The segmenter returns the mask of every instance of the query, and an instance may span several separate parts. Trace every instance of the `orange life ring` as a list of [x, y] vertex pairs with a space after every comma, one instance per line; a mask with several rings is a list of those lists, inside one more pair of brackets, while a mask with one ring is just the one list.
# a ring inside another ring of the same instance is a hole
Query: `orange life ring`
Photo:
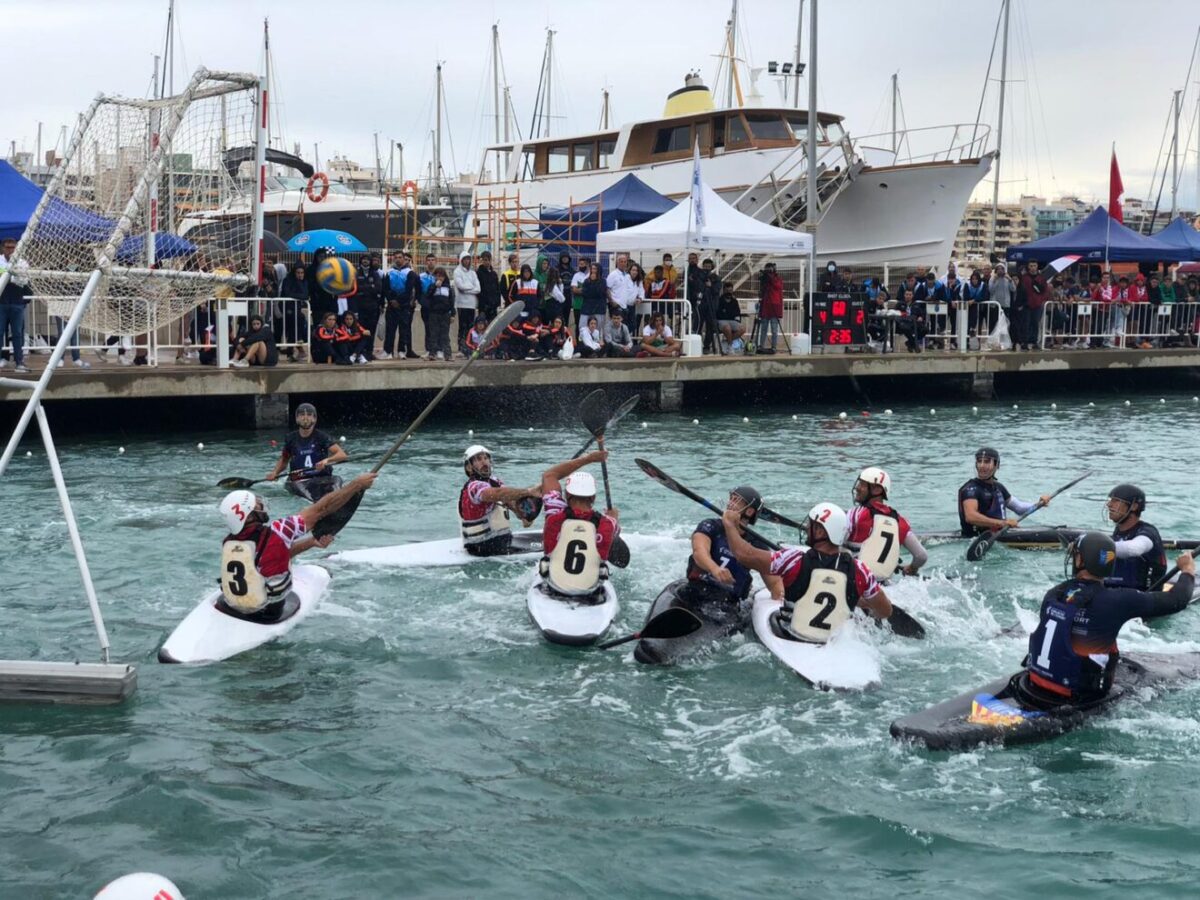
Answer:
[[[322, 202], [327, 196], [329, 191], [330, 181], [328, 175], [322, 172], [315, 172], [309, 179], [307, 184], [306, 193], [309, 200], [315, 203]], [[319, 193], [314, 193], [314, 187], [319, 181], [320, 187]]]
[[416, 194], [418, 190], [418, 187], [416, 182], [412, 180], [408, 180], [403, 183], [401, 193], [406, 194], [411, 193]]

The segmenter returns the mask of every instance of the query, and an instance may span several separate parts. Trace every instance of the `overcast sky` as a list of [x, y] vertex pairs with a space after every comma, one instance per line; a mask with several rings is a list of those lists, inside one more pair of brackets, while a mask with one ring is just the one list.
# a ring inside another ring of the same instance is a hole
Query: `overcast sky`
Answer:
[[[480, 148], [491, 135], [490, 26], [499, 21], [503, 58], [522, 132], [528, 132], [547, 27], [555, 29], [554, 134], [596, 130], [604, 85], [610, 89], [614, 123], [659, 116], [666, 95], [695, 67], [711, 84], [730, 6], [725, 0], [570, 0], [442, 0], [435, 2], [364, 0], [177, 0], [177, 86], [195, 66], [256, 72], [261, 64], [261, 21], [269, 16], [277, 81], [272, 87], [288, 149], [297, 140], [308, 159], [317, 140], [322, 161], [335, 152], [371, 165], [375, 131], [386, 156], [389, 137], [403, 143], [406, 175], [429, 164], [436, 60], [444, 60], [449, 127], [443, 165], [465, 171], [477, 167]], [[1110, 149], [1114, 140], [1129, 197], [1147, 195], [1174, 89], [1183, 89], [1200, 19], [1200, 4], [1194, 0], [1013, 0], [1001, 198], [1069, 192], [1106, 200]], [[976, 121], [1000, 0], [820, 0], [819, 107], [845, 116], [847, 129], [856, 136], [890, 129], [889, 79], [898, 70], [904, 116], [910, 128]], [[154, 54], [162, 52], [168, 0], [0, 0], [8, 88], [0, 122], [0, 150], [34, 149], [37, 121], [44, 122], [43, 145], [47, 149], [97, 91], [146, 96]], [[741, 0], [741, 46], [754, 66], [793, 58], [798, 3], [781, 0]], [[1181, 161], [1180, 206], [1196, 208], [1196, 70], [1185, 94], [1180, 143], [1191, 133], [1189, 154]], [[982, 119], [995, 127], [998, 56]], [[775, 82], [764, 73], [759, 84], [768, 104], [780, 97]]]

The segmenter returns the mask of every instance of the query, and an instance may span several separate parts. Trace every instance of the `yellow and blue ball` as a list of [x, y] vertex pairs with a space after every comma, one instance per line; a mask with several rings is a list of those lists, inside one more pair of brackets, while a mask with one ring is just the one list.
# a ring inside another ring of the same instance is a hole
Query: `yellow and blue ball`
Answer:
[[321, 288], [330, 294], [339, 295], [350, 293], [354, 291], [356, 284], [356, 273], [354, 267], [345, 259], [338, 257], [328, 257], [319, 264], [316, 275], [317, 281]]

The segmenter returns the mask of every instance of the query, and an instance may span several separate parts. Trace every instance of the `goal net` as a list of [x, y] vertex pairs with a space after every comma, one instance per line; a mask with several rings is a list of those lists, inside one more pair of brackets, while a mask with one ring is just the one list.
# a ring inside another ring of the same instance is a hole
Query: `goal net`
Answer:
[[[68, 318], [85, 295], [88, 303], [79, 324], [87, 330], [133, 336], [173, 323], [210, 298], [227, 296], [257, 281], [257, 187], [256, 149], [261, 121], [259, 77], [199, 69], [181, 93], [160, 99], [144, 100], [100, 95], [80, 117], [65, 155], [31, 219], [10, 263], [10, 277], [30, 288], [35, 302], [46, 303], [48, 315]], [[196, 228], [197, 216], [217, 217], [216, 223]]]

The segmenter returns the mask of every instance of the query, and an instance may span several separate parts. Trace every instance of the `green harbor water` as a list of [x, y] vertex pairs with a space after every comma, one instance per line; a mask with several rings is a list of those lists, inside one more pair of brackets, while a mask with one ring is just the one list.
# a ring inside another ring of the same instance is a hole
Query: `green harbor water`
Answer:
[[[486, 564], [456, 569], [382, 569], [331, 563], [332, 589], [317, 612], [283, 640], [218, 665], [193, 668], [157, 664], [156, 648], [214, 582], [221, 537], [219, 476], [267, 474], [279, 434], [201, 432], [164, 438], [61, 439], [60, 450], [117, 659], [139, 665], [139, 691], [123, 708], [0, 707], [0, 898], [88, 897], [114, 876], [140, 870], [162, 872], [195, 898], [502, 897], [1006, 897], [1193, 896], [1198, 877], [1200, 825], [1200, 693], [1191, 687], [1138, 695], [1081, 730], [1033, 747], [941, 755], [897, 744], [887, 734], [891, 720], [1016, 670], [1025, 641], [997, 635], [1062, 575], [1062, 555], [995, 549], [981, 565], [966, 564], [961, 541], [931, 547], [931, 581], [904, 581], [891, 594], [929, 628], [924, 643], [873, 633], [883, 657], [883, 686], [862, 694], [819, 694], [777, 663], [752, 637], [736, 637], [684, 668], [653, 670], [634, 663], [629, 646], [609, 652], [547, 646], [528, 623], [523, 599], [532, 564]], [[1137, 481], [1152, 498], [1148, 517], [1166, 536], [1197, 537], [1194, 435], [1200, 410], [1189, 393], [1119, 399], [1062, 396], [978, 405], [895, 406], [894, 413], [782, 404], [762, 411], [630, 416], [611, 438], [613, 490], [626, 532], [640, 535], [631, 567], [614, 575], [623, 606], [614, 633], [636, 629], [658, 589], [682, 574], [689, 532], [706, 513], [644, 477], [632, 461], [641, 456], [718, 501], [737, 482], [758, 485], [772, 507], [799, 516], [820, 499], [846, 505], [858, 469], [881, 464], [893, 475], [893, 503], [922, 531], [955, 528], [954, 491], [972, 472], [972, 450], [985, 442], [1002, 450], [1001, 480], [1025, 500], [1060, 486], [1088, 467], [1097, 472], [1029, 521], [1102, 527], [1102, 497], [1115, 482]], [[387, 467], [334, 549], [453, 537], [464, 445], [487, 443], [506, 482], [534, 483], [545, 464], [570, 456], [586, 436], [575, 421], [508, 424], [454, 418], [426, 426]], [[96, 659], [96, 643], [40, 444], [27, 443], [0, 487], [0, 658]], [[1188, 611], [1163, 624], [1126, 626], [1122, 649], [1200, 650], [1200, 620]], [[352, 453], [365, 457], [386, 447], [404, 425], [384, 430], [331, 425]], [[266, 487], [275, 515], [299, 508], [279, 487]]]

